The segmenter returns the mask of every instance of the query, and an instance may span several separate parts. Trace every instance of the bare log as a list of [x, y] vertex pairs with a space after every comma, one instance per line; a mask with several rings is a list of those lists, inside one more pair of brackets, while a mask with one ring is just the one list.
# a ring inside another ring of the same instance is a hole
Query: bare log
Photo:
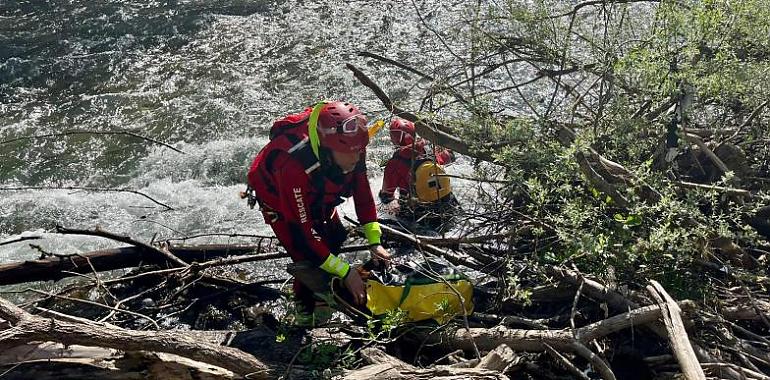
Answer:
[[[579, 285], [580, 281], [585, 281], [584, 288], [584, 293], [597, 300], [601, 300], [607, 303], [610, 308], [617, 311], [621, 311], [638, 308], [637, 304], [618, 293], [593, 280], [586, 279], [574, 272], [555, 268], [550, 272], [559, 276], [562, 280], [575, 286]], [[693, 349], [701, 362], [721, 362], [706, 350], [696, 344], [692, 344]], [[730, 367], [720, 367], [721, 375], [731, 379], [741, 380], [745, 378]], [[649, 323], [646, 327], [661, 337], [667, 338], [667, 333], [661, 323]]]
[[661, 307], [663, 319], [670, 338], [672, 350], [679, 363], [683, 373], [686, 379], [695, 380], [705, 380], [705, 375], [700, 365], [691, 345], [681, 317], [681, 310], [673, 299], [658, 282], [651, 280], [651, 285], [648, 286], [648, 290], [654, 298], [656, 298]]
[[461, 329], [451, 333], [448, 337], [435, 336], [428, 339], [430, 343], [440, 344], [449, 349], [455, 349], [472, 350], [474, 340], [481, 350], [492, 350], [503, 343], [516, 351], [530, 351], [537, 352], [546, 350], [545, 343], [556, 349], [568, 351], [574, 351], [573, 343], [577, 341], [583, 344], [629, 327], [655, 322], [660, 316], [660, 306], [653, 305], [643, 307], [579, 328], [574, 331], [559, 329], [539, 330], [511, 329], [501, 326], [488, 329], [482, 328]]
[[[0, 364], [0, 372], [4, 380], [32, 380], [87, 379], [132, 380], [139, 379], [175, 379], [226, 380], [242, 378], [231, 371], [176, 355], [163, 353], [141, 352], [122, 353], [112, 350], [81, 346], [65, 347], [59, 344], [50, 354], [51, 358], [30, 359], [4, 365]], [[103, 357], [97, 356], [101, 352], [113, 352], [111, 356]]]
[[764, 314], [766, 318], [770, 319], [770, 302], [762, 300], [756, 300], [754, 308], [752, 305], [736, 306], [726, 307], [721, 310], [722, 317], [727, 320], [758, 320], [762, 319], [762, 315], [759, 314], [758, 310]]
[[[0, 285], [5, 285], [36, 281], [59, 280], [79, 273], [83, 274], [92, 272], [89, 261], [96, 271], [105, 271], [138, 266], [142, 263], [165, 264], [167, 260], [138, 247], [132, 246], [101, 250], [63, 257], [52, 257], [43, 259], [4, 264], [0, 264]], [[265, 248], [259, 245], [198, 245], [194, 246], [173, 246], [169, 247], [170, 252], [188, 262], [203, 262], [213, 258], [231, 255], [244, 255], [260, 252]], [[276, 253], [264, 254], [263, 260], [287, 257], [289, 255], [282, 253]]]
[[342, 377], [346, 380], [375, 380], [422, 379], [459, 380], [463, 379], [480, 380], [499, 380], [508, 379], [508, 377], [496, 371], [476, 368], [459, 368], [444, 366], [423, 369], [415, 367], [387, 354], [376, 348], [367, 348], [362, 351], [362, 356], [371, 364], [360, 369], [348, 372]]
[[504, 373], [509, 366], [513, 365], [518, 361], [519, 357], [517, 357], [511, 348], [506, 345], [500, 345], [482, 358], [476, 367], [484, 369], [495, 370]]
[[270, 378], [271, 368], [249, 354], [237, 349], [195, 339], [185, 334], [172, 331], [137, 331], [104, 326], [97, 328], [87, 324], [50, 319], [32, 315], [6, 300], [0, 297], [0, 316], [12, 324], [12, 328], [0, 331], [0, 351], [13, 347], [35, 341], [51, 341], [69, 345], [99, 346], [127, 351], [151, 351], [175, 354], [230, 370], [241, 375], [252, 374], [252, 378]]

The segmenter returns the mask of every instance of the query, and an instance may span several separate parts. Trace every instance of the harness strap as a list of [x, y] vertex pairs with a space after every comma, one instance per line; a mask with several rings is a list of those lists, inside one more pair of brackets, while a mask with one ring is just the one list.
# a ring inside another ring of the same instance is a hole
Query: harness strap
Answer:
[[308, 144], [310, 140], [309, 137], [304, 137], [303, 139], [293, 145], [287, 152], [291, 155], [299, 160], [305, 171], [305, 173], [309, 175], [321, 166], [320, 162], [314, 154], [310, 145]]

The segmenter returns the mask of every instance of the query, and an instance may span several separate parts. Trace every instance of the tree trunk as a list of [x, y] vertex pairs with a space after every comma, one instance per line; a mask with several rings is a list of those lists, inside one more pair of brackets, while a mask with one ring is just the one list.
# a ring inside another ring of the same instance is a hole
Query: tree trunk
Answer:
[[0, 298], [0, 316], [12, 324], [12, 328], [0, 331], [0, 352], [13, 347], [35, 341], [42, 342], [51, 341], [69, 345], [95, 346], [119, 349], [125, 351], [150, 351], [174, 354], [227, 369], [241, 375], [252, 374], [251, 378], [273, 378], [273, 369], [253, 356], [238, 349], [223, 346], [201, 339], [197, 339], [182, 331], [140, 331], [123, 329], [107, 325], [97, 326], [90, 324], [45, 318], [30, 314], [4, 299]]
[[372, 364], [357, 370], [347, 372], [343, 378], [346, 380], [392, 380], [405, 379], [403, 380], [421, 379], [430, 380], [434, 379], [443, 380], [461, 380], [465, 379], [476, 380], [503, 380], [509, 378], [497, 371], [480, 368], [454, 368], [446, 366], [441, 366], [423, 369], [410, 365], [375, 348], [369, 348], [362, 351], [362, 356]]
[[[133, 267], [146, 263], [165, 264], [157, 255], [148, 253], [139, 247], [130, 246], [89, 252], [79, 255], [74, 255], [63, 258], [56, 257], [5, 264], [0, 265], [0, 285], [5, 285], [35, 281], [59, 280], [66, 277], [75, 276], [71, 272], [84, 274], [93, 273], [89, 261], [97, 272]], [[202, 262], [211, 258], [256, 253], [262, 249], [259, 245], [200, 245], [198, 246], [189, 246], [169, 247], [170, 251], [176, 256], [188, 262]], [[276, 254], [276, 256], [265, 256], [270, 258], [277, 257], [289, 257], [285, 254]]]

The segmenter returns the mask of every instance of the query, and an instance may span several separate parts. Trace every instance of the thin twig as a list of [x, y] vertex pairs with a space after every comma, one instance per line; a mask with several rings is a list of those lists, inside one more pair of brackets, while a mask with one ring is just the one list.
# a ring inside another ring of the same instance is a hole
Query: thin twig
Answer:
[[581, 343], [575, 340], [570, 346], [574, 351], [575, 353], [589, 361], [596, 370], [597, 370], [604, 380], [616, 380], [614, 373], [606, 362], [592, 351]]
[[738, 136], [742, 131], [745, 128], [761, 113], [768, 104], [770, 104], [770, 100], [767, 100], [758, 106], [750, 115], [737, 129], [732, 135], [728, 137], [723, 141], [720, 144], [726, 143], [732, 140]]
[[548, 344], [544, 342], [544, 346], [549, 354], [563, 364], [569, 371], [571, 373], [577, 377], [584, 380], [591, 380], [584, 372], [579, 369], [568, 359]]
[[576, 316], [578, 302], [582, 293], [583, 287], [585, 283], [585, 279], [581, 279], [580, 284], [576, 292], [574, 297], [570, 314], [570, 325], [573, 332], [573, 336], [578, 337], [574, 335], [576, 331], [575, 320], [575, 314]]
[[110, 310], [114, 310], [118, 312], [128, 314], [145, 319], [149, 321], [159, 330], [161, 329], [155, 320], [150, 317], [143, 314], [128, 310], [121, 309], [93, 301], [76, 298], [50, 293], [36, 289], [27, 289], [29, 291], [50, 297], [57, 298], [73, 302], [77, 302], [99, 307], [104, 308]]
[[618, 4], [636, 3], [645, 2], [653, 2], [657, 3], [661, 0], [589, 0], [577, 4], [569, 11], [565, 13], [550, 16], [546, 17], [549, 19], [558, 18], [569, 16], [574, 16], [580, 9], [588, 6], [599, 5], [605, 6], [607, 3]]
[[138, 241], [126, 236], [122, 236], [98, 229], [94, 230], [71, 229], [58, 225], [56, 227], [57, 232], [63, 234], [68, 234], [94, 236], [102, 237], [136, 246], [142, 248], [147, 251], [155, 253], [167, 259], [178, 266], [185, 267], [190, 266], [188, 264], [171, 253], [168, 249], [164, 250], [159, 249], [142, 242]]
[[138, 191], [129, 189], [115, 189], [107, 188], [87, 187], [65, 186], [58, 187], [38, 186], [24, 186], [20, 187], [0, 187], [0, 191], [15, 191], [38, 190], [74, 190], [79, 191], [102, 192], [121, 192], [139, 195], [149, 200], [154, 203], [164, 207], [168, 210], [175, 210], [170, 206], [158, 201], [148, 195]]
[[1, 242], [0, 241], [0, 246], [7, 245], [23, 241], [30, 240], [35, 240], [43, 238], [39, 236], [23, 236], [18, 238]]
[[72, 130], [59, 133], [46, 134], [29, 136], [24, 136], [6, 140], [0, 141], [0, 146], [18, 141], [46, 138], [62, 137], [65, 136], [82, 134], [101, 135], [125, 135], [141, 139], [159, 145], [166, 147], [179, 153], [185, 154], [186, 153], [168, 144], [139, 134], [134, 132], [126, 131], [103, 131], [81, 130]]
[[428, 80], [433, 81], [435, 78], [412, 67], [406, 65], [400, 62], [374, 53], [368, 52], [359, 52], [358, 55], [362, 57], [367, 57], [375, 59], [392, 65], [411, 72], [416, 74]]

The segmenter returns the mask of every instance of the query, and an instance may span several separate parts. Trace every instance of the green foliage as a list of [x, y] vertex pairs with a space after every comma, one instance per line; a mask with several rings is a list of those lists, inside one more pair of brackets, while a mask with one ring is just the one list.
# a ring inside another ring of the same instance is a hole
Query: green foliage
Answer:
[[367, 325], [371, 340], [381, 339], [381, 337], [390, 338], [392, 332], [404, 325], [407, 321], [408, 313], [400, 308], [386, 312], [384, 315], [374, 318], [367, 321]]
[[314, 368], [322, 369], [331, 367], [331, 366], [338, 358], [340, 354], [344, 353], [339, 346], [331, 343], [320, 342], [304, 347], [297, 358], [298, 362]]
[[[492, 211], [502, 215], [525, 215], [533, 224], [529, 234], [522, 239], [542, 264], [572, 262], [582, 270], [613, 282], [630, 283], [656, 279], [680, 294], [707, 293], [709, 284], [694, 264], [717, 255], [716, 239], [726, 239], [747, 247], [757, 243], [757, 237], [746, 223], [753, 209], [715, 190], [682, 190], [673, 181], [690, 178], [674, 164], [661, 165], [662, 145], [674, 114], [672, 105], [682, 106], [686, 95], [693, 101], [683, 107], [686, 128], [734, 129], [770, 95], [770, 3], [760, 0], [719, 1], [713, 0], [663, 1], [659, 3], [607, 4], [576, 8], [563, 2], [512, 0], [484, 8], [482, 20], [474, 20], [471, 46], [478, 50], [480, 45], [505, 57], [519, 57], [535, 68], [533, 76], [549, 69], [575, 68], [575, 77], [558, 77], [572, 86], [573, 93], [544, 96], [518, 92], [467, 97], [468, 118], [454, 127], [480, 151], [488, 151], [505, 170], [505, 176], [512, 184]], [[634, 177], [612, 184], [629, 203], [622, 208], [588, 179], [577, 164], [576, 153], [591, 149], [629, 169]], [[767, 144], [755, 143], [770, 138], [765, 118], [756, 128], [746, 131], [755, 171], [766, 167]], [[561, 144], [555, 137], [555, 124], [570, 124], [577, 133], [573, 144]], [[510, 291], [514, 298], [526, 299], [516, 276], [510, 276]], [[512, 110], [499, 106], [503, 99], [518, 99], [511, 108], [521, 115], [500, 117]], [[729, 171], [715, 185], [734, 186], [737, 175]], [[693, 155], [678, 130], [680, 157]], [[550, 94], [555, 87], [545, 79], [532, 87]], [[647, 189], [656, 189], [661, 199], [652, 201]], [[508, 213], [509, 205], [516, 205], [515, 212]], [[511, 219], [501, 220], [501, 230]]]
[[508, 278], [508, 297], [521, 304], [527, 306], [531, 304], [531, 300], [532, 290], [524, 288], [521, 283], [519, 276], [515, 275], [510, 275]]

